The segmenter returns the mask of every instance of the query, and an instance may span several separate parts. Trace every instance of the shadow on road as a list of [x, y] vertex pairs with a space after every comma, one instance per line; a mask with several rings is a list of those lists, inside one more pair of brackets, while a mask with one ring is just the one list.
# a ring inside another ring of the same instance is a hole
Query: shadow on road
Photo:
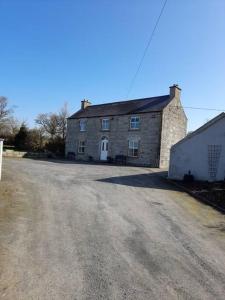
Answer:
[[158, 173], [140, 174], [121, 176], [111, 177], [102, 179], [98, 179], [97, 181], [105, 183], [109, 183], [128, 186], [135, 187], [147, 188], [162, 189], [178, 191], [180, 191], [180, 189], [171, 184], [166, 180], [167, 172], [156, 172]]

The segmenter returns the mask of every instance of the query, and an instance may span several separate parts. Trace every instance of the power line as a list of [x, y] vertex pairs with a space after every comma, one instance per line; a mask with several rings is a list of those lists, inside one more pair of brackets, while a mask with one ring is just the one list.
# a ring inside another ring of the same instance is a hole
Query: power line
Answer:
[[145, 48], [142, 56], [137, 69], [132, 79], [126, 96], [127, 99], [133, 87], [135, 81], [140, 70], [145, 57], [152, 41], [154, 35], [158, 25], [161, 17], [165, 8], [166, 4], [168, 0], [165, 0], [162, 7], [159, 15], [156, 22]]
[[199, 110], [214, 111], [221, 112], [225, 112], [225, 108], [223, 109], [212, 108], [202, 107], [198, 107], [182, 106], [173, 105], [169, 106], [169, 108], [173, 107], [172, 108], [182, 109], [186, 109]]
[[181, 106], [186, 109], [202, 110], [212, 111], [225, 112], [225, 109], [210, 108], [195, 107], [189, 107]]
[[[182, 106], [178, 106], [172, 105], [169, 107], [174, 107], [178, 109], [186, 109], [199, 110], [214, 111], [221, 112], [225, 112], [225, 108], [223, 109], [214, 108], [202, 107], [198, 107]], [[2, 124], [7, 125], [11, 125], [12, 127], [12, 123], [5, 121], [7, 122], [1, 121], [0, 120], [0, 125]]]

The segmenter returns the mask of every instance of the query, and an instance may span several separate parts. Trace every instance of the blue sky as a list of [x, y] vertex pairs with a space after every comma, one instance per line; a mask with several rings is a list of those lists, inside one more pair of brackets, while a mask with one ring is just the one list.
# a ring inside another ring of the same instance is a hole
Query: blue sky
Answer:
[[[15, 113], [18, 118], [27, 121], [31, 126], [37, 114], [41, 112], [55, 112], [67, 101], [71, 113], [80, 108], [80, 100], [87, 98], [94, 104], [122, 100], [126, 100], [126, 95], [132, 78], [135, 72], [164, 0], [27, 0], [0, 0], [0, 36], [1, 40], [0, 55], [0, 94], [8, 97], [11, 106], [16, 105]], [[168, 94], [170, 84], [178, 83], [182, 89], [182, 102], [185, 107], [209, 107], [221, 109], [225, 109], [225, 0], [168, 0], [167, 4], [149, 50], [130, 94], [129, 99]], [[189, 120], [189, 130], [195, 129], [220, 112], [210, 111], [185, 109]]]

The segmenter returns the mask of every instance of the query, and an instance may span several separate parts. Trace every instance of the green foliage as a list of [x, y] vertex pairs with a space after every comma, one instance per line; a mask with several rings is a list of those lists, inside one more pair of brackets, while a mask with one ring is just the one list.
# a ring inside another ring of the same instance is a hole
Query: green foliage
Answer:
[[31, 129], [28, 131], [27, 142], [26, 141], [27, 148], [28, 150], [36, 152], [38, 151], [42, 151], [44, 150], [44, 146], [45, 140], [43, 134], [41, 130], [37, 128], [33, 128], [35, 129]]
[[0, 137], [3, 137], [8, 146], [13, 147], [17, 150], [22, 150], [32, 152], [50, 152], [58, 156], [64, 156], [65, 148], [66, 128], [68, 113], [67, 106], [66, 102], [63, 106], [57, 113], [42, 113], [38, 115], [35, 121], [37, 126], [36, 128], [29, 129], [24, 121], [21, 126], [18, 121], [14, 118], [12, 110], [8, 108], [8, 100], [4, 97], [0, 97]]
[[68, 114], [67, 104], [65, 103], [64, 105], [58, 113], [43, 113], [38, 115], [35, 121], [38, 126], [39, 130], [42, 130], [43, 134], [44, 138], [45, 136], [46, 143], [44, 143], [44, 149], [53, 153], [59, 156], [64, 156], [65, 150], [65, 149], [66, 127]]
[[61, 138], [61, 137], [57, 137], [53, 139], [51, 139], [46, 143], [45, 148], [47, 150], [57, 155], [58, 156], [64, 156], [65, 152], [65, 143], [64, 139]]
[[22, 123], [21, 127], [20, 127], [19, 131], [15, 136], [15, 141], [14, 143], [16, 148], [20, 149], [21, 150], [28, 150], [28, 139], [29, 131], [25, 123]]

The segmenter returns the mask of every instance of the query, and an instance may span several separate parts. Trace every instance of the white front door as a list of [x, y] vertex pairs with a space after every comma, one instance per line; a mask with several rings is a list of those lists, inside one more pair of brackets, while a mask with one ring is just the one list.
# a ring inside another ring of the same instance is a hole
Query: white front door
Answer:
[[108, 139], [104, 138], [103, 140], [102, 138], [101, 145], [100, 160], [105, 160], [103, 161], [107, 160], [108, 152]]

